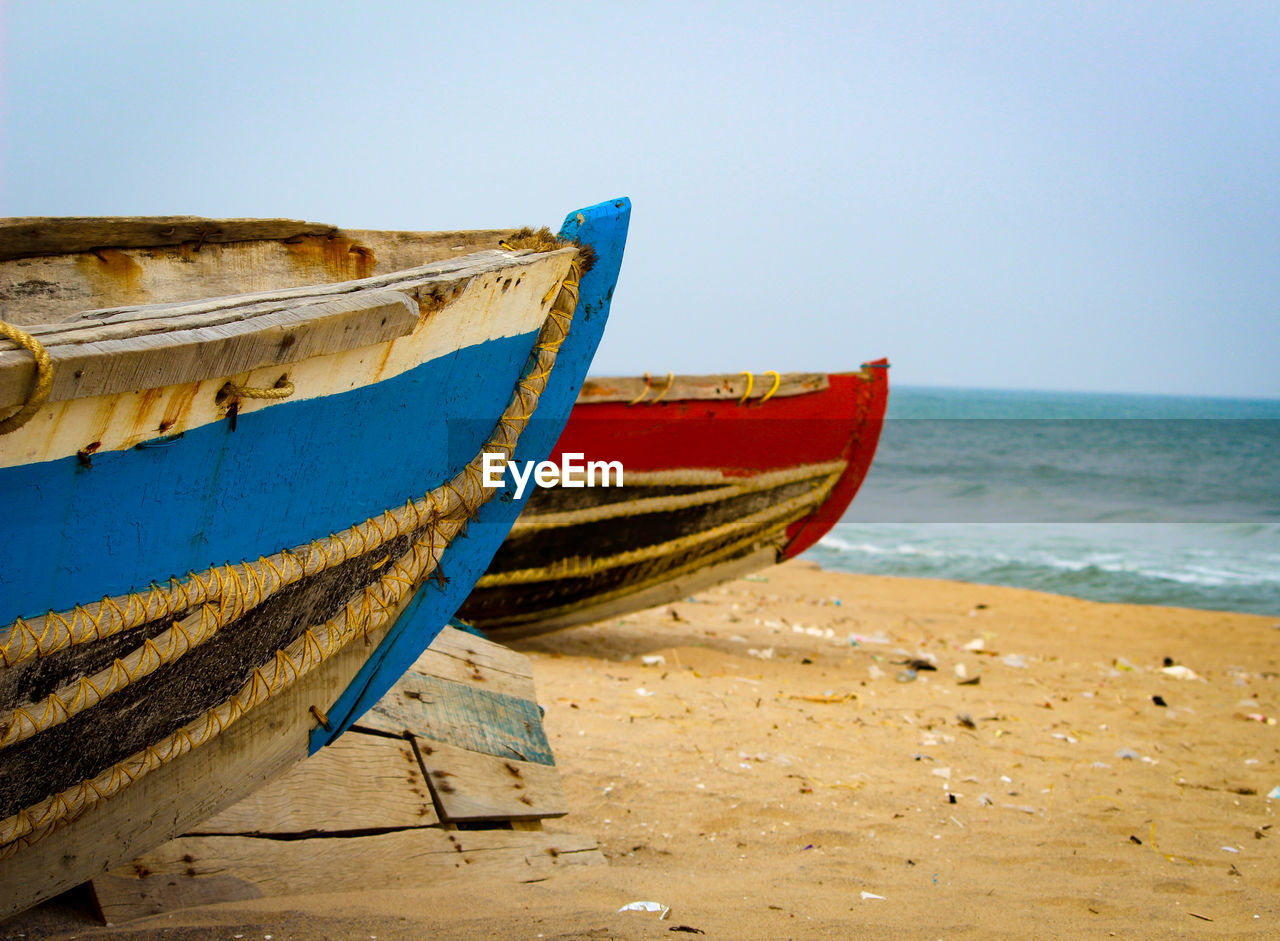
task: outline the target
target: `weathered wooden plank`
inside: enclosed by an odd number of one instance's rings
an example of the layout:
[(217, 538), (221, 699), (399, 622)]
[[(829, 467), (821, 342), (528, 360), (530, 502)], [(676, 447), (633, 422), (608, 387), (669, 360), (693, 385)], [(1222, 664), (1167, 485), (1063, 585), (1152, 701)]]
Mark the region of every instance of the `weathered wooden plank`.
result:
[[(502, 280), (504, 270), (523, 268), (527, 263), (504, 252), (487, 252), (356, 282), (200, 300), (193, 302), (87, 312), (88, 318), (33, 327), (29, 331), (47, 348), (54, 365), (54, 382), (49, 401), (155, 388), (244, 372), (261, 366), (303, 361), (312, 357), (354, 349), (406, 335), (429, 313), (444, 307), (476, 279)], [(0, 339), (0, 408), (20, 404), (29, 396), (36, 368), (31, 354), (11, 341)]]
[(194, 829), (194, 834), (294, 834), (312, 831), (329, 832), (406, 828), (436, 824), (438, 819), (418, 760), (410, 741), (351, 732), (304, 760), (291, 771)]
[(479, 688), (532, 701), (536, 696), (531, 663), (527, 657), (491, 641), (447, 626), (408, 672), (423, 676), (433, 676), (459, 683), (471, 684)]
[(671, 402), (681, 400), (714, 400), (739, 399), (749, 392), (748, 401), (758, 400), (768, 395), (772, 398), (807, 394), (828, 388), (829, 380), (826, 374), (787, 373), (779, 377), (776, 391), (772, 391), (775, 383), (774, 376), (768, 373), (754, 373), (750, 379), (744, 373), (697, 376), (651, 376), (648, 381), (641, 377), (592, 377), (585, 382), (577, 399), (578, 403), (597, 402)]
[(94, 248), (171, 246), (187, 242), (201, 244), (266, 239), (284, 239), (307, 235), (330, 235), (338, 230), (332, 225), (282, 219), (210, 219), (188, 216), (158, 216), (154, 217), (20, 217), (0, 219), (0, 261), (27, 256), (88, 251)]
[[(420, 303), (420, 327), (407, 336), (373, 347), (362, 347), (304, 360), (290, 366), (287, 374), (296, 387), (291, 403), (345, 392), (396, 377), (427, 362), (486, 341), (535, 333), (544, 324), (546, 313), (541, 301), (569, 268), (572, 250), (512, 257), (497, 252), (492, 263), (503, 265), (470, 278), (457, 298), (439, 298), (441, 306), (434, 308), (430, 293)], [(226, 411), (215, 396), (228, 377), (221, 376), (202, 381), (166, 386), (160, 389), (68, 400), (40, 410), (31, 422), (6, 437), (0, 465), (45, 461), (76, 454), (91, 442), (100, 442), (100, 452), (129, 448), (163, 435), (174, 435), (225, 419)], [(280, 376), (272, 365), (245, 379), (252, 385), (272, 385)], [(275, 407), (273, 401), (245, 400), (239, 414)], [(24, 352), (20, 355), (29, 371), (31, 356)]]
[(0, 219), (0, 261), (43, 255), (88, 252), (96, 248), (158, 248), (192, 243), (199, 246), (262, 240), (284, 241), (306, 237), (343, 237), (390, 252), (398, 247), (424, 256), (445, 257), (474, 250), (473, 246), (494, 247), (501, 238), (509, 237), (515, 230), (463, 230), (439, 232), (355, 230), (342, 230), (328, 224), (282, 219), (211, 219), (187, 216), (161, 216), (153, 217), (13, 217)]
[[(377, 291), (284, 310), (251, 319), (194, 329), (151, 333), (141, 336), (47, 347), (54, 365), (53, 387), (49, 399), (54, 401), (154, 388), (245, 373), (268, 365), (289, 365), (312, 357), (385, 342), (410, 333), (420, 319), (417, 302), (398, 292)], [(28, 396), (35, 367), (29, 353), (0, 352), (0, 407), (20, 404)]]
[(190, 240), (177, 245), (130, 247), (122, 236), (117, 247), (93, 247), (62, 254), (48, 254), (0, 260), (0, 302), (6, 307), (6, 320), (26, 326), (59, 321), (89, 309), (187, 302), (210, 298), (348, 282), (436, 264), (485, 250), (493, 251), (510, 231), (431, 233), (348, 233), (332, 230), (324, 234), (305, 232), (283, 239), (264, 239), (206, 243)]
[(441, 819), (448, 823), (490, 820), (517, 820), (563, 816), (568, 813), (568, 805), (555, 766), (481, 754), (440, 742), (414, 737)]
[(378, 290), (392, 290), (415, 296), (424, 291), (452, 296), (454, 290), (472, 278), (520, 265), (519, 256), (495, 249), (442, 260), (437, 263), (399, 269), (380, 275), (341, 281), (308, 283), (303, 285), (244, 291), (228, 294), (209, 294), (190, 299), (82, 310), (66, 320), (33, 325), (28, 332), (48, 343), (55, 343), (62, 334), (76, 335), (76, 331), (111, 323), (135, 324), (139, 330), (148, 329), (151, 319), (196, 318), (192, 326), (204, 325), (201, 316), (210, 318), (209, 322), (221, 322), (227, 312), (244, 308), (252, 312), (267, 312), (301, 303), (317, 303), (330, 298)]
[(462, 682), (481, 684), (487, 689), (530, 700), (536, 699), (531, 660), (524, 655), (474, 634), (446, 626), (411, 669), (414, 673)]
[(360, 720), (359, 726), (395, 735), (410, 734), (485, 755), (553, 765), (554, 760), (542, 726), (542, 713), (535, 701), (477, 687), (477, 682), (461, 683), (421, 674), (411, 670)]
[(567, 865), (599, 865), (605, 861), (595, 840), (567, 834), (519, 832), (507, 830), (446, 831), (436, 828), (422, 828), (370, 836), (283, 841), (239, 836), (186, 837), (168, 843), (128, 865), (92, 880), (92, 889), (103, 919), (112, 924), (186, 907), (230, 901), (373, 886), (391, 889), (468, 878), (477, 872), (500, 875), (514, 882), (540, 881)]

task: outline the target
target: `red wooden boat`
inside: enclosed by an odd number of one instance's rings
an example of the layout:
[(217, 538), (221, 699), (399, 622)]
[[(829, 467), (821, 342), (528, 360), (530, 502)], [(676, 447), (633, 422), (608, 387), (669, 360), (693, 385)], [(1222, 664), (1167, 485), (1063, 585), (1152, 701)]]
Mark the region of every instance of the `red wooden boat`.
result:
[(457, 615), (481, 629), (513, 637), (604, 619), (670, 601), (797, 555), (815, 543), (844, 513), (865, 477), (879, 438), (888, 395), (887, 361), (879, 359), (852, 373), (588, 379), (550, 459), (561, 465), (571, 455), (567, 481), (575, 482), (574, 465), (616, 461), (623, 467), (623, 486), (600, 486), (603, 474), (594, 474), (594, 486), (564, 485), (536, 489), (503, 545)]

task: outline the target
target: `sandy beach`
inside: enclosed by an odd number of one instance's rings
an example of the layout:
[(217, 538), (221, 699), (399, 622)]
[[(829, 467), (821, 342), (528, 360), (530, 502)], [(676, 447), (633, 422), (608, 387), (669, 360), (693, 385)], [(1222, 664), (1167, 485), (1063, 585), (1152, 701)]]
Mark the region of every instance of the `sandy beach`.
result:
[[(546, 826), (599, 839), (608, 865), (565, 868), (546, 881), (522, 884), (487, 876), (392, 892), (361, 884), (360, 873), (334, 873), (338, 891), (189, 910), (108, 929), (87, 920), (85, 900), (71, 897), (0, 925), (3, 937), (254, 938), (640, 939), (702, 934), (709, 938), (1274, 938), (1280, 931), (1280, 833), (1270, 793), (1280, 781), (1280, 653), (1276, 618), (1167, 608), (1103, 604), (1015, 589), (826, 572), (803, 559), (631, 618), (549, 634), (516, 645), (529, 655), (572, 812)], [(670, 908), (666, 916), (617, 910), (637, 900)]]

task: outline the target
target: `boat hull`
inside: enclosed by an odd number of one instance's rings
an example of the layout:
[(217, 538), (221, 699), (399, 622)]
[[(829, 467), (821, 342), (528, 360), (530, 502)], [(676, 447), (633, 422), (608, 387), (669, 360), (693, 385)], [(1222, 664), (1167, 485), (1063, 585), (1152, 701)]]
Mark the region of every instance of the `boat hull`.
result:
[[(81, 399), (49, 406), (45, 428), (25, 428), (6, 442), (0, 487), (21, 497), (18, 520), (0, 532), (0, 553), (17, 576), (0, 585), (1, 616), (14, 623), (0, 637), (0, 918), (157, 846), (240, 798), (341, 733), (398, 678), (442, 628), (500, 544), (522, 503), (485, 492), (476, 473), (480, 452), (493, 447), (518, 460), (539, 460), (555, 442), (603, 329), (625, 239), (630, 203), (620, 200), (570, 215), (562, 234), (594, 248), (596, 263), (581, 279), (576, 307), (562, 325), (555, 312), (568, 291), (567, 263), (535, 261), (490, 284), (480, 275), (465, 282), (459, 303), (415, 317), (406, 336), (290, 365), (299, 394), (287, 400), (211, 409), (220, 379), (187, 388), (116, 394), (106, 410)], [(91, 431), (100, 446), (85, 453), (29, 455), (64, 439), (74, 443)], [(532, 315), (481, 316), (522, 303), (521, 292), (532, 298)], [(158, 434), (157, 412), (181, 415), (174, 434)], [(184, 397), (208, 402), (174, 413), (172, 404)], [(240, 380), (269, 387), (276, 370)]]
[[(877, 444), (887, 401), (887, 363), (879, 360), (856, 373), (777, 379), (785, 393), (770, 396), (771, 383), (731, 377), (708, 380), (652, 380), (639, 391), (613, 380), (591, 380), (584, 389), (551, 458), (562, 462), (566, 454), (584, 455), (578, 463), (615, 461), (624, 468), (624, 487), (540, 488), (458, 615), (497, 636), (515, 637), (616, 616), (669, 601), (796, 555), (816, 542), (844, 513), (866, 474)], [(682, 383), (689, 398), (668, 399), (663, 392)]]

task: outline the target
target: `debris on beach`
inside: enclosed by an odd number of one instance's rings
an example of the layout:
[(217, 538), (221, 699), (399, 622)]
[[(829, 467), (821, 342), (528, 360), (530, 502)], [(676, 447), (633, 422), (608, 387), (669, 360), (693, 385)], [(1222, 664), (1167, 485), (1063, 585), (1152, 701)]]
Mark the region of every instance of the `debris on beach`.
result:
[(867, 635), (856, 633), (850, 633), (848, 636), (848, 641), (851, 646), (859, 646), (865, 644), (871, 644), (886, 645), (892, 642), (885, 632), (879, 632), (873, 635)]
[(1273, 726), (1277, 725), (1277, 719), (1258, 712), (1250, 712), (1246, 713), (1236, 713), (1235, 717), (1242, 720), (1258, 722), (1266, 725)]
[(828, 704), (841, 703), (858, 699), (857, 695), (853, 693), (838, 694), (829, 690), (822, 694), (814, 695), (792, 695), (788, 698), (795, 700), (799, 700), (823, 704)]
[(937, 671), (937, 666), (930, 660), (919, 658), (914, 658), (906, 661), (895, 661), (896, 664), (906, 666), (908, 669), (919, 672), (930, 671)]
[(1189, 680), (1199, 679), (1199, 675), (1186, 666), (1174, 664), (1162, 667), (1161, 672), (1176, 679)]
[(625, 905), (618, 910), (619, 913), (634, 911), (650, 913), (659, 913), (659, 920), (666, 919), (670, 911), (670, 907), (654, 901), (636, 901)]

